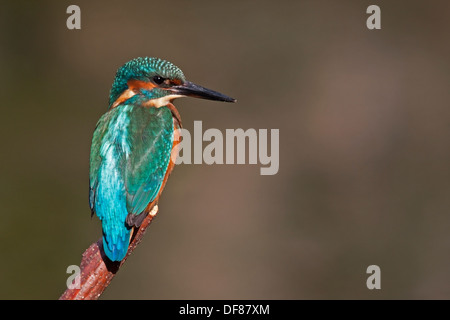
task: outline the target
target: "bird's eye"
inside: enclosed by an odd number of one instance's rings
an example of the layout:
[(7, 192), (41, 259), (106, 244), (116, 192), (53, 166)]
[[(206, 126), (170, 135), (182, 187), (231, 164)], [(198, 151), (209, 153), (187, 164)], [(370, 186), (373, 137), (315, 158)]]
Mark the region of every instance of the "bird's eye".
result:
[(163, 83), (165, 79), (163, 77), (159, 76), (155, 76), (154, 75), (153, 80), (156, 84), (161, 84)]

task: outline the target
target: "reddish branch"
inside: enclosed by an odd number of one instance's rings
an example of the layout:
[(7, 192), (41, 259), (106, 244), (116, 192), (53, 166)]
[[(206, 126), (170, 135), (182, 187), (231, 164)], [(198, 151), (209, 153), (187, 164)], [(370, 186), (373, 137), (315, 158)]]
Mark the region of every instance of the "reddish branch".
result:
[(143, 235), (158, 211), (158, 207), (156, 204), (150, 213), (145, 219), (137, 231), (135, 230), (125, 258), (119, 262), (111, 262), (105, 255), (102, 246), (102, 237), (97, 242), (92, 244), (83, 254), (80, 266), (81, 271), (80, 280), (80, 289), (72, 289), (68, 288), (59, 299), (62, 300), (97, 300), (103, 292), (105, 290), (128, 257), (142, 240)]

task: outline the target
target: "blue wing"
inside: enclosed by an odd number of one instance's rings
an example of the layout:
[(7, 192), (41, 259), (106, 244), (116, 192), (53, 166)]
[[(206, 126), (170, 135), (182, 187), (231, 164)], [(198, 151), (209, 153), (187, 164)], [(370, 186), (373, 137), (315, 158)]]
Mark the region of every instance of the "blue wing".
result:
[(131, 225), (143, 221), (137, 217), (146, 217), (144, 211), (148, 204), (156, 198), (162, 185), (168, 167), (173, 141), (173, 135), (174, 129), (171, 111), (167, 107), (155, 108), (147, 108), (126, 104), (110, 110), (100, 119), (95, 130), (91, 148), (90, 171), (90, 204), (92, 212), (95, 212), (102, 222), (104, 251), (113, 262), (122, 260), (128, 249)]

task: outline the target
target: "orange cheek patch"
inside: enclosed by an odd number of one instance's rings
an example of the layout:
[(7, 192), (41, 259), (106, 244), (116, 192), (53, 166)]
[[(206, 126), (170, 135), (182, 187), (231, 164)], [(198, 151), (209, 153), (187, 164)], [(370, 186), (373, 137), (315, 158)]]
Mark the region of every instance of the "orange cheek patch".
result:
[(128, 87), (116, 100), (112, 105), (111, 108), (115, 108), (116, 107), (136, 94), (142, 89), (144, 89), (150, 91), (157, 86), (151, 82), (147, 82), (138, 80), (129, 80), (127, 83)]
[(134, 90), (145, 89), (149, 91), (150, 91), (157, 86), (156, 85), (150, 82), (148, 82), (137, 80), (129, 80), (127, 83), (129, 89)]
[(127, 100), (136, 94), (133, 90), (127, 89), (120, 95), (112, 105), (111, 108), (115, 108), (116, 107), (120, 104)]

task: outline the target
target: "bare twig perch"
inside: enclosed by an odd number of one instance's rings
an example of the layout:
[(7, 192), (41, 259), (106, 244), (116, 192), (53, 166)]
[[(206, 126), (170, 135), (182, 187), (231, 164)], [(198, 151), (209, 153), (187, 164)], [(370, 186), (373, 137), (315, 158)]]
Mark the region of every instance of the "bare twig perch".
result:
[(102, 246), (102, 237), (97, 242), (92, 244), (83, 254), (80, 266), (81, 272), (80, 285), (80, 289), (67, 289), (59, 299), (62, 300), (97, 300), (110, 283), (120, 268), (125, 262), (128, 257), (140, 242), (147, 228), (158, 212), (158, 207), (156, 204), (145, 219), (137, 231), (135, 230), (126, 255), (122, 261), (118, 262), (111, 262), (104, 254)]

